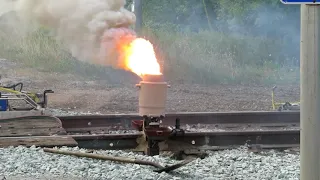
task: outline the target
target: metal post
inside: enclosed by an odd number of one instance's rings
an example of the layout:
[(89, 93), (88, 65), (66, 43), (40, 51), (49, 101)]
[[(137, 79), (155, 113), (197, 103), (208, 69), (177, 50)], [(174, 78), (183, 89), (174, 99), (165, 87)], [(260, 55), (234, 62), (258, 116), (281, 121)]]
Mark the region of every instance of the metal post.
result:
[(133, 1), (134, 5), (134, 12), (136, 16), (136, 20), (135, 29), (136, 32), (140, 32), (142, 28), (142, 0), (135, 0)]
[(300, 118), (301, 123), (300, 146), (300, 150), (301, 154), (300, 159), (301, 167), (300, 180), (320, 180), (320, 86), (320, 73), (319, 69), (320, 63), (320, 48), (319, 44), (320, 40), (320, 5), (301, 5), (301, 42), (300, 46), (301, 80), (301, 113)]

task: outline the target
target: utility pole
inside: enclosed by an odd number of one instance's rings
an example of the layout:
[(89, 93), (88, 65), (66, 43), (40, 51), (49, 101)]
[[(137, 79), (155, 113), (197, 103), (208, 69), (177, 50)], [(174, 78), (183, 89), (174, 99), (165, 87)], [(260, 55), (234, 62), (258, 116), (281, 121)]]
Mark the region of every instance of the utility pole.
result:
[(139, 33), (141, 31), (142, 27), (142, 21), (143, 23), (142, 16), (142, 0), (134, 0), (133, 2), (134, 8), (134, 12), (136, 16), (136, 18), (135, 31)]
[(311, 4), (312, 2), (308, 4), (301, 4), (301, 31), (300, 54), (300, 75), (301, 103), (300, 122), (301, 126), (300, 137), (300, 180), (320, 180), (320, 48), (319, 44), (320, 42), (320, 4)]
[(319, 44), (320, 42), (320, 2), (316, 0), (281, 0), (282, 3), (287, 4), (301, 4), (301, 19), (300, 64), (300, 87), (301, 91), (300, 100), (301, 102), (300, 115), (300, 180), (320, 180), (320, 48)]

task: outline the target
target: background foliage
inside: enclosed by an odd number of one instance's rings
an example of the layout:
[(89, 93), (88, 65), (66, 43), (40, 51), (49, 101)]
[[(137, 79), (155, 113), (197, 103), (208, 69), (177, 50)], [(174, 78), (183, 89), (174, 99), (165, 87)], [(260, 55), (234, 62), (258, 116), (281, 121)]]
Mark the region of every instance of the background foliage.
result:
[[(194, 74), (203, 74), (200, 78), (201, 81), (210, 82), (253, 82), (265, 83), (270, 82), (275, 83), (280, 81), (285, 82), (298, 82), (299, 77), (299, 52), (300, 30), (300, 5), (284, 5), (278, 0), (251, 0), (247, 1), (243, 0), (232, 1), (222, 0), (149, 0), (144, 2), (143, 7), (144, 26), (157, 35), (156, 40), (161, 39), (161, 42), (156, 43), (161, 49), (165, 49), (167, 64), (167, 68), (169, 72), (174, 71), (169, 67), (175, 67), (173, 61), (180, 59), (184, 62), (188, 59), (186, 66), (190, 66), (189, 69), (197, 69)], [(175, 42), (168, 42), (162, 38), (165, 34), (169, 34), (173, 36), (169, 39)], [(179, 57), (174, 56), (179, 53)]]

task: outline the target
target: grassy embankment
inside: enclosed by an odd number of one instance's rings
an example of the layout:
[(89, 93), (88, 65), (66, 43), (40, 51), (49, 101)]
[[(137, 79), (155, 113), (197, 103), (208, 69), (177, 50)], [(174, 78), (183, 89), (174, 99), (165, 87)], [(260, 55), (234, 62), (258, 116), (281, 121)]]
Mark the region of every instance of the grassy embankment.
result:
[[(291, 83), (298, 82), (299, 78), (299, 69), (289, 67), (283, 68), (270, 61), (273, 58), (281, 58), (281, 40), (272, 40), (260, 38), (244, 37), (239, 37), (213, 32), (188, 33), (186, 34), (147, 30), (145, 29), (142, 33), (144, 37), (148, 38), (154, 44), (157, 54), (159, 60), (163, 66), (164, 73), (169, 80), (174, 81), (182, 81), (204, 83), (257, 83), (261, 84), (280, 83)], [(4, 32), (0, 30), (0, 57), (5, 58), (23, 63), (28, 66), (37, 68), (44, 71), (70, 72), (89, 77), (103, 77), (109, 74), (112, 69), (90, 65), (72, 59), (71, 55), (57, 42), (44, 31), (40, 30), (26, 35), (22, 35), (17, 31)]]

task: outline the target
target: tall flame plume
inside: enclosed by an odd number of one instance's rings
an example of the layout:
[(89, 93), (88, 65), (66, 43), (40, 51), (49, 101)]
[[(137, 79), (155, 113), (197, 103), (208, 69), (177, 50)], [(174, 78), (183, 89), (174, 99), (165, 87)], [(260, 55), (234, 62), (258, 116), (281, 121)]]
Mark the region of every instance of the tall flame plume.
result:
[(120, 68), (134, 73), (141, 77), (145, 75), (162, 75), (160, 65), (157, 60), (154, 48), (151, 42), (143, 38), (140, 38), (136, 36), (135, 32), (127, 28), (115, 28), (106, 31), (103, 36), (100, 52), (102, 55), (99, 59), (100, 62), (106, 64), (113, 64), (114, 67)]
[(126, 47), (124, 52), (125, 56), (125, 64), (129, 70), (140, 76), (147, 75), (158, 75), (162, 74), (160, 71), (160, 66), (157, 60), (153, 46), (149, 41), (142, 38), (138, 38), (136, 39), (135, 39)]

